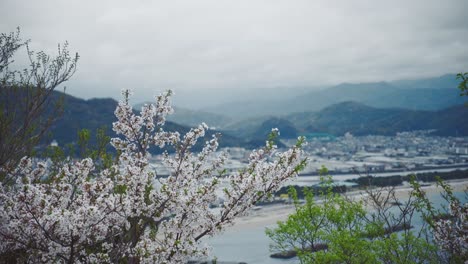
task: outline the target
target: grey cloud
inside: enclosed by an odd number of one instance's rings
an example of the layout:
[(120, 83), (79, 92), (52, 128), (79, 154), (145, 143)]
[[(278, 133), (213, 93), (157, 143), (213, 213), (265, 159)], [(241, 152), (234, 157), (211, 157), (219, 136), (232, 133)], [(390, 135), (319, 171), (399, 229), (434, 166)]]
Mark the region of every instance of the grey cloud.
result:
[(374, 0), (352, 1), (311, 1), (307, 0), (239, 1), (206, 0), (200, 1), (70, 1), (48, 0), (41, 1), (3, 0), (0, 4), (0, 32), (8, 32), (20, 25), (24, 37), (31, 38), (35, 49), (53, 52), (58, 42), (69, 40), (71, 49), (79, 51), (81, 58), (79, 71), (68, 85), (70, 93), (82, 97), (108, 96), (117, 97), (120, 88), (135, 88), (136, 100), (144, 99), (158, 91), (171, 88), (184, 94), (194, 93), (205, 94), (214, 89), (225, 91), (235, 89), (275, 87), (314, 86), (343, 82), (376, 81), (433, 76), (452, 72), (465, 71), (468, 67), (468, 25), (465, 14), (468, 4), (465, 0), (435, 1), (378, 1)]

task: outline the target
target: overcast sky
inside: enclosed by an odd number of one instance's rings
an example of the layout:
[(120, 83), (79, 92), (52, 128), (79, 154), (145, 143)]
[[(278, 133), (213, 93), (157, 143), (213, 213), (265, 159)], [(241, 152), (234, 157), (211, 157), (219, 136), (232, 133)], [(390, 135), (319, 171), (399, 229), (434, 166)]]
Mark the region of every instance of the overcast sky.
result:
[(416, 78), (468, 71), (468, 0), (381, 1), (377, 0), (357, 1), (303, 0), (226, 1), (218, 0), (159, 1), (33, 0), (0, 0), (0, 32), (10, 32), (20, 25), (23, 38), (30, 38), (33, 49), (54, 53), (57, 43), (67, 40), (72, 51), (78, 51), (81, 57), (77, 73), (67, 85), (68, 93), (86, 98), (109, 96), (118, 98), (121, 88), (133, 88), (137, 100), (143, 100), (162, 90), (170, 88), (183, 95), (213, 90), (232, 91), (249, 88), (292, 87), (313, 87), (344, 82), (360, 82)]

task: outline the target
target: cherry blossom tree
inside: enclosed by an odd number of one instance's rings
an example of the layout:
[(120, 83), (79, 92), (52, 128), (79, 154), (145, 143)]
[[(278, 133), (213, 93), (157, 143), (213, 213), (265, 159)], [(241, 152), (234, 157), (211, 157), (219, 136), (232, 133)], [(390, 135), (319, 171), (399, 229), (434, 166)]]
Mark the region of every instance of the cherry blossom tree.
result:
[[(129, 91), (124, 91), (125, 99), (120, 102), (115, 111), (117, 122), (113, 123), (113, 129), (118, 136), (110, 141), (120, 155), (111, 167), (98, 171), (92, 159), (73, 160), (61, 167), (57, 173), (51, 173), (45, 163), (25, 157), (10, 176), (17, 180), (13, 185), (0, 185), (0, 251), (3, 256), (33, 262), (86, 263), (90, 262), (167, 263), (183, 263), (189, 260), (207, 256), (209, 248), (201, 239), (220, 232), (226, 227), (233, 224), (235, 218), (244, 214), (258, 201), (267, 198), (287, 180), (295, 176), (306, 165), (301, 149), (304, 139), (299, 137), (298, 144), (281, 153), (270, 139), (264, 147), (253, 151), (245, 168), (224, 177), (218, 176), (223, 169), (227, 156), (217, 151), (219, 137), (215, 134), (198, 154), (190, 150), (204, 136), (208, 128), (204, 123), (184, 135), (164, 130), (166, 116), (174, 111), (171, 106), (171, 90), (156, 97), (156, 103), (143, 106), (139, 114), (135, 114), (128, 102)], [(174, 148), (174, 154), (164, 151), (163, 163), (171, 171), (167, 178), (159, 177), (158, 172), (153, 170), (149, 162), (149, 148)], [(222, 190), (224, 202), (221, 210), (210, 210), (209, 205), (218, 199), (217, 190)], [(278, 135), (278, 131), (274, 129), (272, 133)]]
[[(433, 234), (434, 240), (438, 246), (442, 249), (443, 257), (450, 263), (466, 263), (468, 260), (468, 203), (461, 201), (454, 194), (451, 186), (438, 178), (437, 186), (442, 187), (443, 191), (441, 194), (443, 199), (448, 205), (444, 207), (442, 211), (436, 208), (434, 204), (430, 202), (426, 194), (419, 183), (413, 178), (411, 181), (413, 195), (418, 198), (418, 203), (415, 208), (421, 213), (424, 220), (429, 226)], [(464, 189), (465, 201), (468, 196), (468, 189)]]
[(453, 201), (449, 206), (449, 212), (448, 217), (437, 220), (434, 224), (434, 238), (443, 249), (447, 251), (452, 253), (453, 255), (464, 259), (464, 261), (468, 260), (468, 204), (466, 203), (462, 205), (459, 201)]
[[(15, 168), (23, 156), (32, 155), (35, 149), (47, 135), (51, 126), (63, 112), (63, 98), (54, 92), (76, 73), (79, 55), (70, 53), (67, 42), (57, 47), (57, 52), (55, 56), (49, 55), (42, 51), (34, 52), (29, 47), (29, 40), (22, 40), (19, 27), (16, 32), (0, 33), (0, 180), (4, 185), (15, 180), (8, 177)], [(25, 48), (29, 66), (19, 71), (19, 65), (15, 65), (14, 60), (16, 54)]]

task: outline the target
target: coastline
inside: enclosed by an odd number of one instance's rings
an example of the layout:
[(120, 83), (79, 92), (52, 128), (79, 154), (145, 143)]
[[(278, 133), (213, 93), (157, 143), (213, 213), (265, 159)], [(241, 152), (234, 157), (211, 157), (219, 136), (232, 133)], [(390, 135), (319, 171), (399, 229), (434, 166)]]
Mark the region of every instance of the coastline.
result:
[[(225, 228), (224, 231), (214, 237), (208, 238), (207, 243), (211, 248), (210, 257), (225, 261), (266, 264), (290, 264), (297, 263), (297, 258), (287, 259), (278, 259), (270, 258), (271, 253), (270, 246), (271, 240), (265, 235), (265, 228), (274, 228), (278, 221), (283, 221), (287, 220), (288, 216), (295, 211), (293, 204), (275, 204), (271, 205), (265, 205), (256, 210), (252, 210), (246, 215), (235, 220), (232, 226)], [(461, 180), (457, 180), (445, 181), (452, 187), (454, 192), (462, 192), (468, 188), (468, 178)], [(442, 189), (436, 187), (436, 182), (422, 188), (428, 196), (433, 196), (438, 194)], [(411, 188), (404, 185), (396, 187), (396, 195), (401, 199), (407, 198)], [(362, 197), (363, 191), (350, 191), (345, 195), (358, 199)], [(465, 196), (463, 202), (467, 202)]]
[[(294, 212), (294, 204), (277, 204), (275, 205), (265, 205), (259, 210), (252, 210), (245, 216), (238, 218), (231, 227), (228, 227), (225, 231), (229, 232), (261, 227), (265, 227), (276, 224), (279, 221), (285, 221), (290, 214)], [(453, 189), (454, 192), (462, 192), (468, 189), (468, 179), (461, 179), (457, 180), (452, 180), (446, 181)], [(395, 191), (398, 198), (407, 199), (412, 188), (404, 185), (405, 186), (396, 186)], [(443, 190), (435, 184), (437, 183), (430, 183), (430, 185), (421, 187), (428, 195), (439, 193)], [(360, 190), (358, 191), (351, 191), (346, 193), (347, 196), (357, 200), (362, 197), (364, 191)]]

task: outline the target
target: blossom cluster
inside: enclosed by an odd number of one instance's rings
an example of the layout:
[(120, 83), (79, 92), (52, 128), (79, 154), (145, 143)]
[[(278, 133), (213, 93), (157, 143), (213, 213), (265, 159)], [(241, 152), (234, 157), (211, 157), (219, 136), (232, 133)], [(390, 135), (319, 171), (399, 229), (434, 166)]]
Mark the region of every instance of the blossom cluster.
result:
[(434, 238), (437, 243), (444, 249), (449, 252), (453, 252), (461, 256), (466, 256), (468, 253), (468, 203), (463, 204), (458, 201), (459, 200), (455, 200), (450, 203), (449, 209), (449, 213), (447, 218), (442, 218), (435, 221), (434, 228)]
[[(208, 247), (202, 243), (202, 238), (214, 235), (233, 223), (235, 218), (244, 214), (258, 201), (267, 198), (287, 180), (295, 176), (305, 163), (301, 147), (303, 139), (299, 139), (298, 144), (281, 153), (272, 142), (268, 140), (265, 147), (251, 152), (247, 167), (240, 171), (221, 177), (227, 155), (218, 152), (218, 135), (212, 135), (199, 153), (192, 150), (196, 143), (207, 136), (208, 127), (204, 124), (190, 130), (185, 135), (164, 130), (166, 116), (174, 111), (171, 106), (171, 90), (156, 97), (156, 103), (143, 106), (139, 114), (135, 114), (127, 98), (119, 103), (115, 111), (117, 122), (113, 123), (113, 129), (118, 136), (110, 141), (119, 154), (118, 159), (107, 169), (98, 172), (89, 158), (67, 162), (57, 173), (50, 172), (44, 164), (25, 157), (12, 175), (17, 179), (15, 184), (0, 186), (0, 254), (14, 254), (28, 262), (60, 262), (77, 263), (126, 261), (132, 263), (180, 263), (208, 255)], [(170, 171), (169, 177), (159, 177), (158, 172), (153, 170), (149, 162), (150, 148), (174, 148), (174, 155), (164, 151), (163, 162)], [(221, 210), (210, 210), (210, 205), (218, 199), (217, 190), (222, 190), (225, 199)]]

